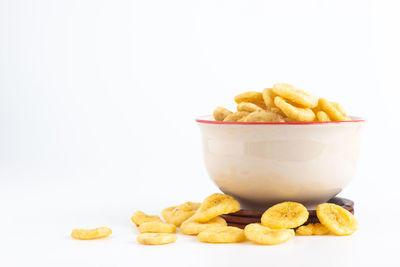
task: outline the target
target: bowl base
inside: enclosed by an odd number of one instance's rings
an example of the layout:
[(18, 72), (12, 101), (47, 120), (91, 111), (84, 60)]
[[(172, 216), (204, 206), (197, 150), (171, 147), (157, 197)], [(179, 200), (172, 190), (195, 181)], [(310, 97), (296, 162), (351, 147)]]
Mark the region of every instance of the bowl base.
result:
[[(268, 207), (258, 209), (242, 209), (238, 212), (229, 214), (221, 215), (221, 217), (225, 219), (229, 226), (233, 226), (238, 227), (243, 229), (247, 224), (254, 223), (260, 223), (262, 215)], [(354, 214), (354, 202), (349, 199), (338, 197), (334, 197), (326, 202), (333, 203), (340, 206)], [(309, 218), (305, 224), (314, 223), (319, 223), (316, 213), (316, 209), (309, 209)]]

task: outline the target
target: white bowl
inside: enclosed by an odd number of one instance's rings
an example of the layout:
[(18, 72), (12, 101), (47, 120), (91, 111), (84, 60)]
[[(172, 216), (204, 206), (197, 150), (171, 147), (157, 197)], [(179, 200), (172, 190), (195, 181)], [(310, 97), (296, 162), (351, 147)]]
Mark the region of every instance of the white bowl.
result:
[(256, 123), (220, 122), (213, 120), (211, 116), (204, 116), (197, 119), (202, 133), (204, 158), (208, 174), (215, 183), (224, 193), (234, 196), (241, 203), (242, 207), (247, 209), (266, 208), (277, 203), (285, 201), (294, 201), (302, 203), (309, 208), (313, 208), (320, 203), (325, 202), (339, 193), (351, 180), (355, 172), (358, 159), (361, 129), (364, 123), (363, 119), (352, 117), (352, 121), (334, 122), (288, 123)]

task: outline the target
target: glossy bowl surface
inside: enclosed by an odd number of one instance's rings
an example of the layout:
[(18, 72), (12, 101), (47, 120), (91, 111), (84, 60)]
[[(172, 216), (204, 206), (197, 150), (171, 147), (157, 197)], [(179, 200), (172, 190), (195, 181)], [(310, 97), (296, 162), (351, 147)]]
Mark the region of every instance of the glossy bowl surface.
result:
[(205, 164), (209, 175), (218, 187), (225, 193), (233, 196), (239, 200), (243, 208), (264, 208), (283, 201), (297, 201), (311, 208), (330, 199), (339, 193), (350, 181), (354, 175), (357, 164), (360, 145), (360, 136), (364, 120), (357, 117), (352, 117), (352, 121), (334, 122), (286, 123), (254, 123), (220, 122), (214, 121), (211, 116), (202, 116), (196, 120), (201, 129)]

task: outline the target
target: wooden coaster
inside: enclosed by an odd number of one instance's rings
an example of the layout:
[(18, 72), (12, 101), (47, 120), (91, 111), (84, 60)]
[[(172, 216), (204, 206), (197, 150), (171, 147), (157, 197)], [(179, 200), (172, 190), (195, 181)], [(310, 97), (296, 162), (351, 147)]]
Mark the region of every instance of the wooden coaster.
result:
[[(264, 210), (241, 210), (237, 212), (229, 214), (221, 215), (227, 222), (229, 226), (233, 226), (238, 227), (243, 229), (247, 224), (254, 223), (260, 223), (262, 214), (264, 213)], [(354, 214), (354, 201), (345, 198), (335, 197), (328, 201), (328, 203), (333, 203), (340, 206)], [(305, 224), (312, 223), (319, 223), (319, 221), (316, 214), (316, 210), (309, 210), (309, 218)]]

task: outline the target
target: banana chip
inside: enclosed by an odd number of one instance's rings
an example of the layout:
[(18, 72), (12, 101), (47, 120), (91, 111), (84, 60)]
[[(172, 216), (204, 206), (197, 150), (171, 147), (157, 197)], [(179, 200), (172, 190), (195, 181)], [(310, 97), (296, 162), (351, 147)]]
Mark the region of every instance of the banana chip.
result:
[(249, 102), (255, 104), (264, 109), (266, 108), (264, 101), (263, 96), (261, 92), (250, 91), (237, 95), (236, 95), (234, 99), (237, 104), (239, 104), (243, 102)]
[(165, 223), (163, 222), (154, 221), (150, 222), (142, 223), (138, 228), (140, 233), (175, 233), (176, 230), (176, 226), (173, 224)]
[(274, 100), (275, 105), (288, 117), (296, 121), (303, 122), (310, 122), (314, 120), (315, 119), (315, 115), (313, 111), (309, 108), (305, 108), (297, 107), (288, 102), (279, 96), (276, 96)]
[(344, 113), (344, 109), (337, 103), (333, 102), (331, 102), (323, 98), (320, 98), (318, 104), (319, 102), (319, 106), (321, 109), (323, 111), (328, 115), (331, 120), (336, 121), (345, 121), (352, 120)]
[(316, 114), (316, 118), (317, 116), (318, 121), (323, 122), (327, 122), (331, 121), (328, 115), (323, 111), (318, 111)]
[(143, 223), (155, 221), (162, 222), (161, 218), (159, 216), (155, 215), (148, 215), (141, 211), (136, 211), (131, 218), (132, 222), (139, 226)]
[(279, 96), (280, 96), (291, 101), (307, 108), (313, 108), (317, 106), (318, 104), (318, 99), (314, 96), (289, 84), (285, 83), (277, 83), (279, 84), (274, 84), (273, 88), (273, 92)]
[(295, 228), (303, 224), (307, 221), (309, 214), (307, 209), (302, 204), (294, 202), (284, 202), (275, 205), (271, 207), (262, 214), (261, 220), (261, 224), (270, 228), (274, 229), (278, 229)]
[(182, 234), (189, 235), (196, 235), (205, 230), (217, 227), (222, 227), (227, 226), (227, 225), (226, 221), (222, 218), (220, 217), (216, 217), (209, 221), (204, 223), (197, 222), (190, 219), (189, 219), (181, 224), (180, 230)]
[(250, 113), (255, 111), (259, 111), (263, 110), (262, 108), (255, 104), (247, 102), (242, 102), (237, 105), (237, 111), (243, 111), (250, 112)]
[(357, 226), (358, 224), (355, 218), (352, 213), (345, 209), (335, 204), (329, 203), (324, 203), (317, 206), (317, 216), (319, 220), (325, 227), (329, 229), (329, 231), (335, 234), (340, 236), (345, 235), (350, 235), (357, 230)]
[(213, 115), (215, 120), (218, 121), (223, 121), (228, 115), (232, 114), (232, 112), (225, 108), (221, 107), (218, 107), (214, 110)]
[(239, 112), (235, 112), (227, 116), (223, 121), (232, 122), (238, 121), (244, 117), (246, 117), (249, 113), (250, 112), (242, 111), (237, 111)]
[(261, 225), (257, 223), (253, 223), (247, 225), (244, 230), (246, 238), (258, 244), (265, 245), (274, 245), (282, 243), (292, 238), (295, 234), (293, 229), (283, 229), (275, 230)]
[(206, 198), (202, 203), (199, 208), (196, 212), (190, 219), (191, 220), (199, 222), (206, 222), (220, 215), (225, 214), (232, 213), (240, 210), (240, 205), (238, 201), (231, 196), (224, 194), (218, 193), (214, 193)]
[(176, 206), (174, 206), (170, 207), (163, 210), (161, 214), (167, 223), (170, 223), (175, 225), (178, 227), (185, 221), (191, 217), (196, 211), (200, 206), (201, 203), (187, 202), (184, 203)]
[(304, 225), (298, 228), (297, 227), (296, 234), (299, 235), (307, 236), (316, 235), (325, 235), (329, 234), (329, 229), (327, 228), (323, 225), (319, 223), (314, 223), (316, 224), (311, 223), (310, 224)]
[(244, 122), (285, 122), (284, 118), (279, 114), (278, 113), (267, 110), (259, 110), (261, 111), (256, 111), (251, 113), (245, 117)]
[(112, 230), (106, 227), (98, 227), (100, 228), (90, 229), (76, 229), (72, 230), (71, 237), (73, 237), (75, 239), (83, 240), (87, 240), (98, 239), (107, 237), (112, 234)]
[(225, 226), (227, 227), (219, 227), (208, 229), (205, 230), (199, 233), (197, 237), (200, 242), (213, 243), (236, 243), (244, 241), (245, 239), (244, 231), (242, 229), (235, 227)]
[(273, 111), (272, 108), (276, 108), (275, 104), (274, 103), (274, 99), (276, 96), (276, 94), (274, 93), (272, 88), (265, 88), (262, 93), (263, 99), (267, 109)]
[(160, 245), (172, 243), (176, 241), (178, 237), (174, 234), (164, 233), (142, 233), (137, 236), (137, 240), (140, 244), (147, 245)]

